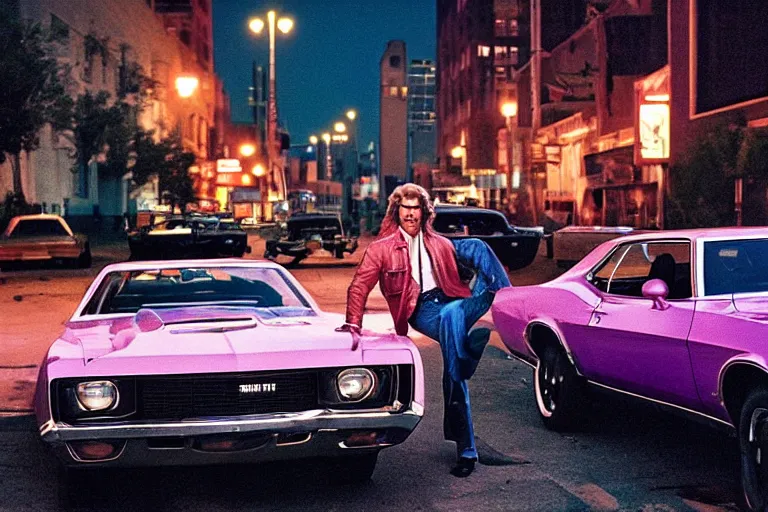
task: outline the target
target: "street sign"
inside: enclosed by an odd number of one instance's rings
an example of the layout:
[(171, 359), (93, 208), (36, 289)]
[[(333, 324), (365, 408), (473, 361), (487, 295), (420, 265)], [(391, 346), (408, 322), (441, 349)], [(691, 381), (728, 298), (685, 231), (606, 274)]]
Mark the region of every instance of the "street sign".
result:
[(239, 159), (219, 159), (216, 161), (217, 165), (217, 173), (232, 173), (236, 172), (238, 173), (242, 171), (242, 168)]

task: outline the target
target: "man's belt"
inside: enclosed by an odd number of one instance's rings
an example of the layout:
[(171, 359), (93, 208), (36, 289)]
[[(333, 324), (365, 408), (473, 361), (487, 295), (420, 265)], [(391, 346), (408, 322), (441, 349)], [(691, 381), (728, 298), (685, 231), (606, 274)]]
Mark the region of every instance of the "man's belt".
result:
[(449, 297), (439, 288), (434, 288), (420, 294), (419, 298), (419, 302), (428, 302), (432, 301), (437, 302), (449, 302), (453, 300), (453, 298)]

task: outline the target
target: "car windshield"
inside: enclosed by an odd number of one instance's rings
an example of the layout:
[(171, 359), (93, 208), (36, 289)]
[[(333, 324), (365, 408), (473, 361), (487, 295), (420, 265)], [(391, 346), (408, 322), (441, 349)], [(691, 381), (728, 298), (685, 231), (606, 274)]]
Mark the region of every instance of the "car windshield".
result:
[(58, 219), (29, 219), (25, 220), (20, 220), (14, 229), (10, 234), (10, 238), (16, 238), (42, 236), (68, 236), (69, 234)]
[(306, 314), (314, 314), (308, 302), (280, 270), (271, 268), (237, 267), (189, 267), (168, 269), (149, 269), (108, 273), (98, 287), (96, 292), (83, 311), (82, 315), (98, 315), (120, 313), (134, 313), (145, 307), (162, 308), (189, 306), (220, 306), (300, 309)]
[(768, 239), (752, 239), (748, 240), (725, 240), (704, 242), (704, 294), (709, 296), (714, 295), (768, 291)]

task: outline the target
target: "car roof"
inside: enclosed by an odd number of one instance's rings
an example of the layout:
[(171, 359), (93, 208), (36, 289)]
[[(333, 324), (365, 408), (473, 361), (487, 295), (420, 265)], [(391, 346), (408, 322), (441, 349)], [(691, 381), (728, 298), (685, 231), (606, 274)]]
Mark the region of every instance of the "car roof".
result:
[(465, 213), (474, 214), (490, 214), (496, 216), (504, 216), (501, 212), (494, 210), (484, 208), (468, 206), (453, 206), (455, 205), (447, 206), (437, 205), (435, 209), (436, 213), (454, 213), (467, 214)]
[(768, 237), (768, 228), (764, 227), (723, 227), (719, 228), (705, 228), (674, 230), (652, 231), (625, 236), (614, 239), (616, 243), (622, 243), (638, 241), (676, 239), (688, 239), (694, 242), (698, 239), (709, 238), (732, 238), (734, 239), (744, 237)]
[(61, 216), (54, 214), (47, 214), (42, 213), (38, 214), (34, 214), (22, 215), (14, 217), (14, 219), (18, 219), (18, 221), (27, 220), (59, 220), (59, 219), (63, 220)]

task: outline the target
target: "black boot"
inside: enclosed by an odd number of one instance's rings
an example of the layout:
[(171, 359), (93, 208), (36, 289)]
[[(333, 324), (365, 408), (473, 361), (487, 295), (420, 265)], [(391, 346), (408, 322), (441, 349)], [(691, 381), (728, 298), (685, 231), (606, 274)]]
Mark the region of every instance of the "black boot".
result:
[(456, 465), (451, 469), (450, 473), (454, 476), (460, 478), (464, 478), (469, 476), (473, 471), (475, 467), (475, 460), (470, 458), (460, 457)]

